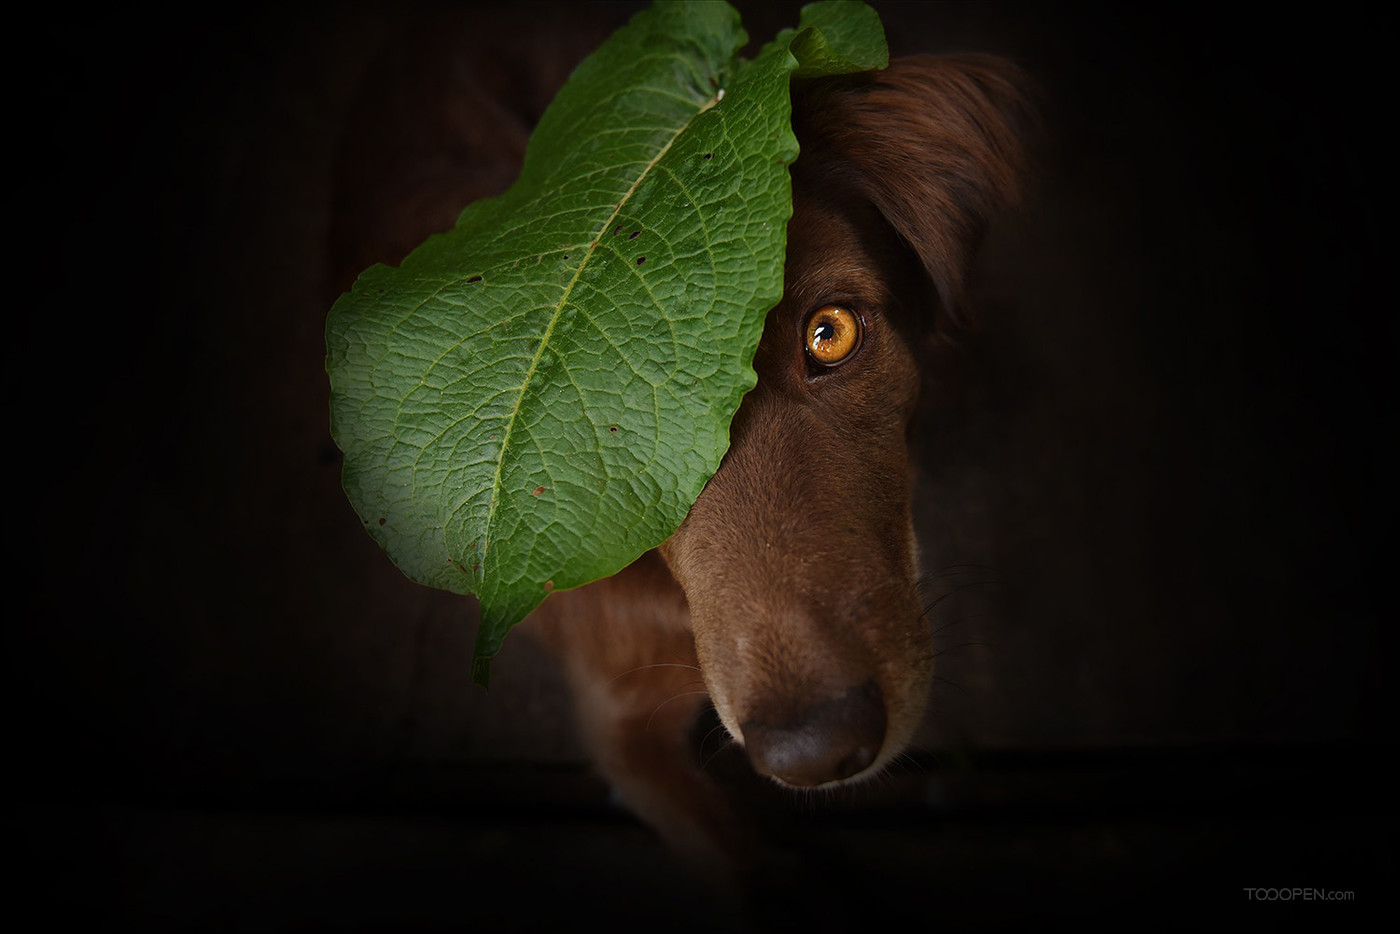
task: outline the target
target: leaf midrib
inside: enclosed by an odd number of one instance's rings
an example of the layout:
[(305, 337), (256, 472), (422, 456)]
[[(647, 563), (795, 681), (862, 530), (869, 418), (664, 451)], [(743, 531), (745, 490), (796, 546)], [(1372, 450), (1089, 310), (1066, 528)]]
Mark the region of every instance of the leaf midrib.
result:
[(700, 116), (715, 106), (725, 93), (721, 88), (703, 104), (672, 136), (642, 170), (593, 237), (572, 278), (563, 291), (519, 388), (506, 425), (492, 480), (491, 492), (480, 554), (484, 579), (479, 583), (484, 587), (488, 556), (492, 550), (494, 520), (499, 502), (502, 476), (514, 429), (524, 398), (537, 370), (545, 350), (550, 344), (554, 330), (573, 291), (606, 233), (612, 226), (644, 180), (648, 178), (657, 165), (675, 143)]

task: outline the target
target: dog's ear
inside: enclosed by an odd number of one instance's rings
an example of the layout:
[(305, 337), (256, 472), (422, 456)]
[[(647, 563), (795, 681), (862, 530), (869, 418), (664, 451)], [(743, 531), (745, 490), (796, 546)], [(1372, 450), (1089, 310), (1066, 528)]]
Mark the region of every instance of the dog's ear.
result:
[(955, 321), (966, 320), (966, 287), (971, 260), (992, 218), (1019, 199), (1025, 155), (1024, 138), (1034, 123), (1025, 76), (1010, 62), (990, 55), (914, 56), (897, 59), (884, 71), (845, 79), (819, 80), (799, 84), (794, 95), (794, 123), (803, 151), (793, 169), (810, 185), (845, 184), (873, 204), (916, 255), (934, 286), (944, 313)]

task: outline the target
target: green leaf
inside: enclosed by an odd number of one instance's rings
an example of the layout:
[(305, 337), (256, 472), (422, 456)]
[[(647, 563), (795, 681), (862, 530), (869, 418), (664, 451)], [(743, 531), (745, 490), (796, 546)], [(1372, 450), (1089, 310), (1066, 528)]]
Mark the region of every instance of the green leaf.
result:
[(569, 589), (616, 572), (673, 533), (727, 450), (729, 422), (755, 379), (751, 364), (766, 313), (781, 297), (786, 222), (792, 211), (787, 166), (798, 152), (790, 126), (789, 76), (883, 68), (885, 51), (879, 19), (861, 3), (819, 4), (804, 11), (801, 27), (768, 44), (752, 63), (736, 57), (747, 39), (728, 3), (659, 3), (639, 14), (581, 65), (546, 112), (531, 139), (520, 178), (506, 194), (468, 206), (453, 230), (430, 238), (396, 268), (372, 266), (331, 309), (327, 325), (332, 434), (345, 454), (343, 479), (348, 496), (367, 528), (403, 572), (419, 583), (479, 597), (482, 613), (474, 675), (481, 684), (505, 633), (554, 590)]

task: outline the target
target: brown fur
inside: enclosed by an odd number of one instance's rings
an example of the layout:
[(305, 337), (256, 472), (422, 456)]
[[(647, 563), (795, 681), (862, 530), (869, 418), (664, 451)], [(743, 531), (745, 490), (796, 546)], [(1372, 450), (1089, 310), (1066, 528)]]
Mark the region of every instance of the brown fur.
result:
[[(731, 736), (748, 750), (757, 770), (799, 787), (853, 781), (875, 774), (906, 747), (924, 715), (934, 651), (918, 590), (920, 566), (910, 518), (913, 470), (906, 437), (921, 393), (920, 343), (945, 322), (965, 316), (968, 267), (991, 216), (1014, 197), (1020, 162), (1017, 128), (1025, 111), (1014, 69), (994, 59), (975, 57), (901, 59), (877, 75), (813, 82), (796, 94), (795, 124), (803, 150), (793, 169), (794, 199), (783, 300), (769, 315), (755, 361), (758, 385), (745, 399), (731, 429), (732, 447), (676, 534), (615, 578), (548, 599), (527, 627), (563, 659), (578, 705), (580, 723), (601, 770), (634, 809), (681, 851), (702, 864), (726, 864), (747, 850), (745, 823), (732, 814), (688, 744), (691, 727), (708, 701)], [(829, 370), (807, 359), (803, 326), (813, 310), (834, 303), (856, 310), (865, 323), (864, 341), (851, 359)]]

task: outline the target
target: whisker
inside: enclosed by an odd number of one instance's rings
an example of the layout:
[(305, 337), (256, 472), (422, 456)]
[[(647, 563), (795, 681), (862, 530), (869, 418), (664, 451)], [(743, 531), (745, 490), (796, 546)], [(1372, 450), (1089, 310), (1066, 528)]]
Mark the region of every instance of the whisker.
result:
[(953, 582), (948, 575), (938, 574), (923, 576), (916, 583), (916, 587), (925, 591), (947, 589), (946, 595), (973, 587), (997, 585), (1002, 583), (1001, 579), (994, 575), (982, 575), (975, 579)]
[(974, 696), (961, 685), (955, 682), (943, 677), (935, 675), (933, 681), (949, 685), (957, 689), (970, 699)]
[(973, 641), (959, 643), (944, 649), (937, 650), (929, 657), (936, 658), (948, 654), (957, 649), (969, 647), (974, 647), (995, 648), (992, 643)]
[(702, 754), (711, 737), (718, 731), (722, 736), (723, 740), (711, 754), (702, 761), (701, 768), (702, 772), (707, 770), (712, 762), (720, 753), (734, 745), (735, 741), (721, 723), (712, 727), (701, 740), (699, 745)]
[(973, 569), (981, 571), (995, 571), (992, 566), (976, 562), (958, 562), (946, 565), (937, 573), (943, 573), (956, 570)]
[(610, 679), (608, 683), (610, 685), (623, 678), (649, 669), (660, 668), (680, 668), (700, 672), (701, 670), (698, 666), (681, 663), (654, 663), (650, 664), (638, 666), (623, 672)]
[(680, 698), (701, 695), (707, 695), (707, 690), (700, 690), (683, 692), (675, 694), (658, 704), (653, 710), (649, 716), (644, 729), (649, 731), (653, 720), (662, 707), (671, 702)]
[(931, 635), (936, 636), (948, 629), (952, 627), (969, 621), (973, 619), (978, 618), (977, 614), (967, 616), (959, 617), (944, 624), (936, 629), (932, 630)]
[(925, 606), (919, 618), (926, 617), (947, 599), (970, 588), (986, 584), (1001, 583), (996, 580), (978, 580), (952, 587), (935, 598)]
[(933, 750), (925, 744), (912, 744), (900, 754), (900, 759), (914, 772), (921, 774), (928, 774), (933, 771), (931, 764), (935, 757)]

